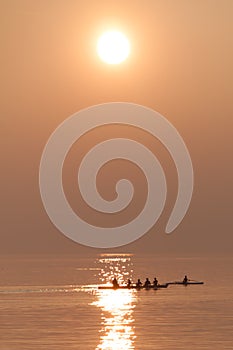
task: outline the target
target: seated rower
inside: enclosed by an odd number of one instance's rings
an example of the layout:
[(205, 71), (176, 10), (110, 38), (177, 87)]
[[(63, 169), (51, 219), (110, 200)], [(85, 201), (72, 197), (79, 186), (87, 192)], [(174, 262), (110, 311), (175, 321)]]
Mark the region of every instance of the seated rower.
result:
[(128, 279), (127, 283), (127, 287), (130, 288), (132, 283), (130, 279)]
[(138, 288), (142, 287), (142, 281), (141, 283), (140, 279), (138, 279), (136, 284), (136, 288)]
[(183, 284), (187, 284), (188, 280), (189, 281), (187, 276), (186, 274), (183, 280)]
[(155, 277), (153, 282), (153, 286), (156, 287), (158, 286), (158, 281), (156, 277)]
[(149, 279), (150, 278), (146, 278), (146, 280), (144, 284), (145, 289), (146, 288), (151, 286), (151, 283)]
[(119, 286), (118, 282), (116, 278), (115, 278), (112, 280), (113, 288), (118, 288)]

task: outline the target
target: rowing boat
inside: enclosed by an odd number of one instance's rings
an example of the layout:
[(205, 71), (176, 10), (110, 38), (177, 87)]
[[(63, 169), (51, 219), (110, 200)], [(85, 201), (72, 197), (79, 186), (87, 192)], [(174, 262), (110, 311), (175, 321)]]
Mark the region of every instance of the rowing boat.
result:
[(204, 283), (205, 282), (197, 281), (189, 281), (185, 282), (181, 281), (175, 281), (173, 282), (168, 282), (169, 285), (182, 285), (186, 286), (189, 285), (203, 285)]
[(110, 290), (127, 289), (134, 289), (139, 290), (143, 289), (147, 290), (154, 289), (154, 290), (162, 288), (166, 288), (168, 287), (168, 283), (164, 283), (166, 284), (159, 284), (156, 286), (152, 285), (144, 287), (145, 286), (138, 287), (140, 286), (133, 285), (129, 286), (125, 285), (123, 285), (116, 287), (103, 285), (98, 286), (98, 289)]

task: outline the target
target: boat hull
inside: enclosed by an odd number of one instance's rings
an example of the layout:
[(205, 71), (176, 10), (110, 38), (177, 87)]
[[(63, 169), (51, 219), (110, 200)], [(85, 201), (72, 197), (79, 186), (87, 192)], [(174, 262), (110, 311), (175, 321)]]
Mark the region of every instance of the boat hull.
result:
[(154, 289), (154, 290), (162, 288), (167, 288), (168, 286), (168, 284), (166, 283), (164, 284), (160, 284), (157, 286), (153, 286), (153, 285), (145, 287), (144, 286), (140, 287), (139, 287), (135, 285), (129, 286), (131, 287), (127, 286), (121, 286), (117, 287), (107, 286), (98, 286), (98, 289), (109, 290), (127, 289), (134, 289), (139, 290), (143, 289), (148, 290)]
[(172, 284), (175, 285), (185, 285), (183, 286), (192, 285), (203, 285), (204, 283), (205, 282), (197, 281), (189, 281), (185, 283), (182, 281), (178, 281), (174, 282), (170, 282), (167, 284), (172, 285)]

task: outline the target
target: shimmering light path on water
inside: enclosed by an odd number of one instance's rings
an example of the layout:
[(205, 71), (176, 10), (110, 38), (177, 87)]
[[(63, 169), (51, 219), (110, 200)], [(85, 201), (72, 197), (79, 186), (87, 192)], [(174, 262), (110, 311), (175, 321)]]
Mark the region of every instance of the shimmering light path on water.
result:
[[(84, 258), (68, 257), (62, 260), (54, 257), (19, 257), (14, 260), (1, 256), (0, 284), (0, 350), (7, 350), (65, 350), (149, 350), (153, 349), (160, 350), (232, 350), (233, 346), (233, 284), (231, 276), (232, 258), (223, 257), (219, 258), (206, 257), (202, 258), (167, 257), (101, 256), (97, 258)], [(203, 286), (170, 286), (166, 289), (154, 291), (115, 290), (97, 290), (96, 285), (100, 283), (106, 283), (117, 273), (125, 282), (129, 277), (133, 279), (158, 276), (160, 282), (175, 280), (188, 273), (190, 277), (206, 281)]]

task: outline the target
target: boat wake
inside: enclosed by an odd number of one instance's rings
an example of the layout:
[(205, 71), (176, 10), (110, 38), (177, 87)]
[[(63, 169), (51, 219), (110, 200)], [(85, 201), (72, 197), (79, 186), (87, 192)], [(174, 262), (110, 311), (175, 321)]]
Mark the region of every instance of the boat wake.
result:
[(0, 287), (0, 294), (19, 294), (38, 293), (69, 293), (84, 292), (92, 290), (96, 288), (96, 286), (92, 285), (87, 286), (81, 285), (66, 285), (64, 286), (20, 286), (8, 287), (10, 286), (4, 287)]

